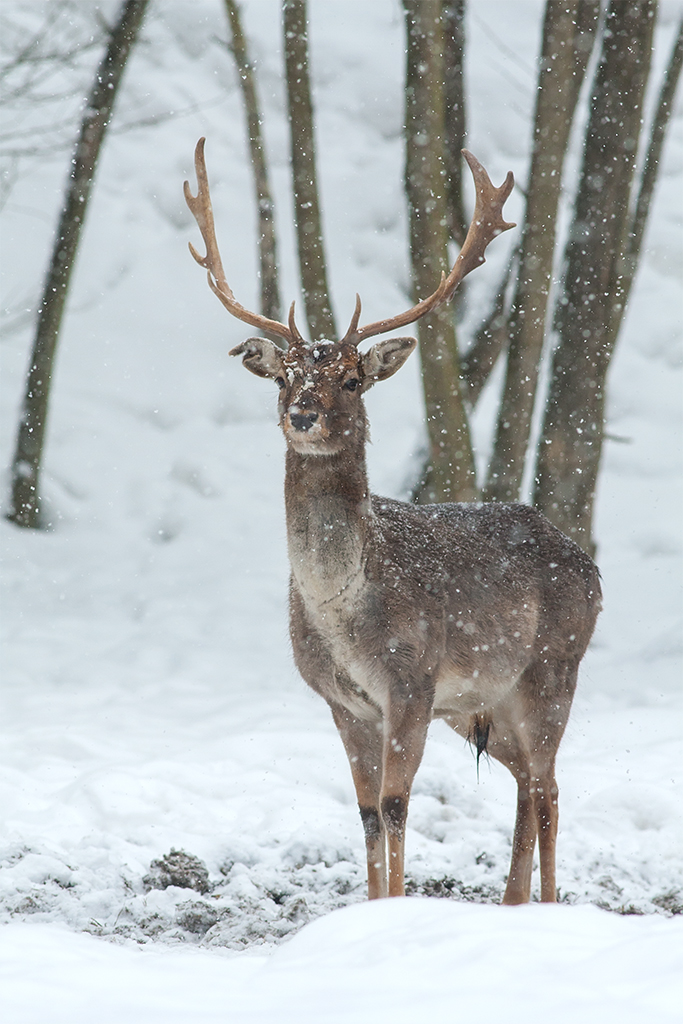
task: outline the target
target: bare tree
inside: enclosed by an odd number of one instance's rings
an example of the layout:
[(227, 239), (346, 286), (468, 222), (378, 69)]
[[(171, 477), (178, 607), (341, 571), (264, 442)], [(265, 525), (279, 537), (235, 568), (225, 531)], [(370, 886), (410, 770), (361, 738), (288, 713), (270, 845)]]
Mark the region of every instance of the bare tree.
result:
[[(506, 350), (512, 330), (511, 319), (516, 303), (515, 294), (522, 295), (519, 277), (520, 244), (513, 251), (491, 307), (461, 360), (461, 373), (466, 384), (468, 401), (472, 405), (476, 404), (482, 389), (502, 352)], [(600, 9), (599, 0), (581, 0), (576, 6), (572, 44), (573, 56), (573, 67), (570, 81), (563, 86), (567, 111), (574, 110), (594, 45)], [(553, 21), (557, 21), (557, 10), (562, 5), (550, 0), (544, 18), (544, 44), (548, 43)], [(552, 121), (554, 114), (549, 105), (538, 102), (534, 126), (534, 149), (538, 143), (538, 117), (542, 110)], [(544, 172), (543, 162), (539, 160), (530, 170), (529, 191), (533, 194), (535, 175)], [(520, 374), (509, 376), (511, 388), (520, 388)], [(523, 369), (523, 360), (516, 359), (517, 370)], [(506, 433), (500, 430), (501, 444), (506, 442)], [(541, 124), (540, 135), (547, 129)], [(530, 256), (527, 256), (527, 270), (530, 265)], [(551, 227), (554, 234), (555, 223)], [(546, 66), (545, 76), (549, 74)]]
[(230, 25), (232, 40), (231, 50), (237, 66), (246, 115), (250, 156), (253, 170), (259, 229), (259, 244), (261, 311), (268, 319), (281, 320), (281, 304), (279, 291), (277, 249), (274, 220), (274, 206), (268, 178), (267, 166), (261, 128), (262, 119), (257, 94), (253, 63), (249, 57), (246, 39), (242, 25), (239, 6), (234, 0), (225, 0), (226, 11)]
[[(612, 0), (602, 18), (597, 0), (548, 0), (546, 5), (530, 168), (520, 246), (512, 255), (491, 308), (460, 364), (459, 373), (468, 404), (474, 404), (501, 351), (509, 350), (497, 429), (484, 496), (488, 500), (520, 500), (525, 465), (534, 454), (531, 448), (531, 417), (539, 397), (545, 408), (545, 422), (537, 459), (534, 502), (555, 524), (592, 552), (591, 518), (603, 433), (605, 378), (636, 269), (671, 103), (683, 60), (680, 32), (663, 84), (642, 171), (637, 161), (644, 95), (648, 80), (656, 2), (648, 0), (627, 4)], [(442, 51), (438, 45), (415, 47), (417, 39), (439, 38), (439, 20), (446, 22), (445, 10), (404, 0), (408, 31), (407, 109), (418, 111), (414, 121), (419, 151), (411, 165), (411, 118), (407, 115), (408, 192), (415, 282), (430, 252), (443, 251), (438, 222), (426, 231), (427, 213), (415, 217), (416, 196), (430, 212), (441, 209), (440, 165), (443, 134), (448, 136), (440, 93), (447, 93)], [(562, 286), (553, 296), (553, 267), (566, 240), (557, 237), (559, 198), (572, 121), (591, 55), (599, 44), (594, 80), (591, 88), (590, 119), (584, 133), (584, 165), (575, 189), (574, 216), (564, 251)], [(443, 466), (438, 475), (452, 482), (462, 470), (463, 444), (452, 440), (453, 402), (427, 400), (430, 458)], [(457, 363), (443, 341), (436, 357), (437, 381), (421, 338), (426, 397), (434, 386), (461, 400), (452, 378)], [(549, 392), (537, 397), (539, 364), (556, 336)], [(467, 478), (460, 490), (448, 497), (469, 499), (473, 489)], [(447, 496), (443, 489), (420, 487), (433, 499)], [(426, 240), (422, 251), (416, 243), (421, 229)], [(445, 443), (435, 452), (434, 437)], [(421, 88), (427, 99), (418, 107)], [(436, 475), (431, 467), (426, 479)]]
[(673, 101), (683, 66), (683, 19), (679, 24), (678, 30), (660, 92), (653, 122), (642, 174), (631, 220), (621, 283), (623, 302), (616, 309), (610, 325), (616, 339), (640, 260), (642, 245), (657, 177), (662, 150), (672, 109)]
[(594, 546), (591, 535), (593, 502), (603, 439), (606, 374), (614, 349), (637, 256), (634, 249), (638, 232), (642, 242), (642, 224), (635, 231), (633, 194), (637, 186), (637, 160), (644, 97), (648, 79), (656, 8), (654, 0), (636, 0), (628, 4), (611, 0), (607, 13), (599, 63), (592, 92), (581, 173), (565, 255), (565, 269), (554, 321), (559, 339), (553, 357), (550, 387), (538, 455), (534, 503), (560, 528), (590, 552)]
[(39, 483), (54, 357), (70, 281), (93, 182), (98, 157), (110, 120), (125, 65), (142, 23), (148, 0), (125, 0), (120, 9), (118, 20), (110, 32), (107, 50), (98, 69), (88, 98), (72, 165), (40, 308), (30, 363), (12, 470), (12, 508), (7, 517), (19, 526), (34, 528), (40, 526), (40, 500)]
[(598, 17), (598, 5), (575, 0), (551, 0), (546, 4), (533, 131), (533, 140), (526, 206), (516, 287), (507, 329), (509, 337), (505, 384), (499, 410), (496, 438), (484, 497), (489, 500), (519, 500), (529, 440), (539, 366), (546, 333), (546, 321), (551, 289), (558, 209), (563, 179), (563, 169), (573, 117), (585, 66), (585, 49), (576, 49), (577, 23), (581, 14), (588, 10), (591, 28)]
[(306, 0), (283, 0), (283, 20), (287, 94), (291, 136), (291, 154), (295, 215), (301, 284), (309, 331), (313, 339), (331, 339), (337, 336), (329, 294), (321, 222), (316, 170), (313, 111), (309, 77), (309, 73)]
[(461, 151), (465, 146), (466, 122), (464, 75), (465, 23), (465, 0), (443, 0), (442, 17), (444, 32), (444, 70), (443, 74), (444, 104), (444, 156), (447, 179), (451, 237), (459, 246), (464, 243), (467, 231), (467, 223), (463, 199), (463, 165)]
[[(404, 0), (407, 40), (406, 100), (405, 130), (406, 136), (406, 167), (405, 178), (410, 220), (410, 246), (414, 300), (429, 294), (442, 272), (447, 272), (449, 227), (447, 196), (447, 176), (444, 155), (444, 35), (441, 0)], [(473, 500), (477, 497), (475, 469), (467, 415), (460, 386), (459, 357), (452, 310), (448, 304), (425, 316), (419, 323), (420, 352), (429, 444), (429, 468), (416, 496), (425, 501)]]

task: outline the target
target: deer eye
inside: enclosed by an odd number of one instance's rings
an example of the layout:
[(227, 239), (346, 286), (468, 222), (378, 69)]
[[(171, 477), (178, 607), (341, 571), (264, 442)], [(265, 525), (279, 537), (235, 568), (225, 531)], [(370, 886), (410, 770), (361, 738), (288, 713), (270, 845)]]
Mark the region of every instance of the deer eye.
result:
[(285, 381), (283, 377), (279, 376), (275, 379), (275, 381), (279, 389), (282, 390), (285, 386)]
[(352, 378), (347, 381), (343, 384), (344, 389), (351, 391), (355, 391), (361, 382), (357, 378)]

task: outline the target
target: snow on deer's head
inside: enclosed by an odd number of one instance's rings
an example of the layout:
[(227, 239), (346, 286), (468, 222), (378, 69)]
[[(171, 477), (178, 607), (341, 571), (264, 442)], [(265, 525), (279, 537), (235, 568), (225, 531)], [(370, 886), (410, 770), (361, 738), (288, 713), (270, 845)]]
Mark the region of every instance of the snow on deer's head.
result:
[(415, 347), (416, 341), (412, 338), (392, 338), (376, 343), (367, 353), (360, 353), (354, 341), (345, 339), (339, 342), (325, 340), (309, 345), (293, 344), (284, 352), (271, 341), (259, 338), (250, 338), (232, 350), (231, 355), (242, 355), (244, 366), (256, 375), (274, 380), (279, 388), (279, 408), (280, 424), (289, 445), (301, 454), (320, 455), (334, 455), (360, 433), (365, 436), (366, 416), (362, 396), (374, 383), (392, 376), (403, 364)]

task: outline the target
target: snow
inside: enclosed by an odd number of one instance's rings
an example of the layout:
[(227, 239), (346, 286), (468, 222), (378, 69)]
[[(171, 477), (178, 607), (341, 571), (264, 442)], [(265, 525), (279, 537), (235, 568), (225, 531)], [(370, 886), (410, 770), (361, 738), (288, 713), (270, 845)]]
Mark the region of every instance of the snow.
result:
[[(316, 920), (268, 957), (247, 954), (229, 959), (201, 954), (197, 950), (157, 949), (151, 952), (103, 945), (88, 937), (63, 931), (56, 925), (17, 925), (0, 936), (0, 956), (12, 981), (5, 987), (9, 1019), (27, 1024), (95, 1019), (105, 1024), (126, 1020), (131, 1024), (236, 1021), (252, 1024), (347, 1023), (409, 1024), (425, 1019), (437, 1023), (475, 1019), (485, 1005), (487, 1015), (519, 1024), (538, 1014), (563, 1024), (617, 1020), (622, 1024), (639, 1024), (652, 1018), (667, 1024), (679, 1021), (683, 992), (680, 959), (683, 921), (658, 918), (619, 918), (590, 907), (484, 907), (420, 898), (357, 904)], [(26, 1007), (26, 986), (31, 985), (32, 1006)], [(40, 976), (27, 965), (41, 964)]]
[[(609, 430), (597, 510), (598, 554), (606, 600), (560, 755), (559, 907), (500, 908), (514, 816), (514, 783), (501, 766), (483, 764), (440, 722), (433, 726), (411, 803), (407, 844), (409, 899), (365, 904), (362, 832), (346, 759), (326, 707), (299, 679), (291, 663), (286, 614), (287, 570), (282, 494), (283, 446), (276, 424), (276, 390), (226, 355), (247, 333), (211, 296), (186, 247), (198, 234), (181, 196), (197, 138), (204, 133), (217, 228), (228, 278), (240, 302), (256, 305), (255, 217), (235, 70), (215, 38), (226, 39), (222, 4), (197, 0), (153, 6), (127, 75), (97, 178), (57, 360), (44, 475), (52, 529), (34, 534), (0, 521), (3, 562), (3, 675), (0, 723), (0, 1007), (10, 1023), (106, 1021), (438, 1021), (497, 1014), (514, 1023), (542, 1009), (558, 1020), (681, 1021), (683, 948), (683, 751), (681, 667), (681, 180), (683, 173), (683, 107), (678, 96), (642, 263), (610, 379)], [(312, 3), (311, 45), (327, 248), (338, 323), (345, 327), (360, 289), (368, 322), (405, 306), (407, 274), (401, 145), (403, 40), (400, 7), (391, 0), (337, 3)], [(499, 183), (510, 166), (524, 182), (542, 3), (473, 4), (469, 27), (470, 147)], [(15, 317), (39, 296), (68, 158), (66, 153), (26, 162), (3, 211), (3, 304)], [(244, 21), (257, 58), (280, 236), (283, 296), (297, 298), (277, 2), (246, 0)], [(376, 492), (403, 497), (424, 438), (416, 357), (370, 394), (370, 475)], [(0, 434), (4, 465), (10, 461), (31, 334), (26, 323), (4, 340)], [(175, 849), (202, 859), (211, 889), (149, 888), (150, 865)], [(470, 328), (507, 257), (503, 238), (470, 288)], [(682, 4), (661, 2), (656, 65), (662, 70)], [(477, 446), (484, 453), (491, 433), (494, 381), (476, 416)], [(157, 125), (124, 132), (117, 128), (155, 115)], [(519, 197), (511, 197), (509, 218), (519, 217)], [(4, 11), (41, 9), (8, 1)]]

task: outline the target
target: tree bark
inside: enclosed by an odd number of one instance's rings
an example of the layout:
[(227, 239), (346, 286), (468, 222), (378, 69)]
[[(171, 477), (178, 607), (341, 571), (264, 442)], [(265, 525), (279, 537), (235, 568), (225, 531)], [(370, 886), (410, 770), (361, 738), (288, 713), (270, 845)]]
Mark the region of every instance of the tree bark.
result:
[[(476, 333), (472, 343), (461, 359), (461, 373), (467, 385), (468, 404), (475, 405), (498, 359), (508, 346), (510, 329), (509, 325), (511, 304), (515, 293), (519, 266), (519, 246), (514, 252), (509, 262), (491, 308)], [(573, 86), (579, 93), (585, 76), (586, 67), (593, 49), (600, 10), (600, 0), (580, 0), (577, 10), (574, 38), (574, 67)], [(572, 97), (570, 105), (574, 108), (578, 97)]]
[[(235, 0), (224, 0), (232, 37), (232, 51), (238, 70), (247, 119), (249, 150), (253, 170), (255, 194), (258, 214), (260, 281), (260, 310), (263, 315), (275, 321), (282, 321), (278, 274), (277, 249), (274, 220), (274, 205), (269, 184), (265, 152), (261, 130), (262, 119), (258, 102), (253, 64), (249, 58), (246, 41), (242, 26), (239, 7)], [(271, 335), (271, 339), (281, 346), (282, 340)]]
[(593, 503), (603, 439), (605, 380), (624, 306), (630, 225), (630, 198), (633, 193), (644, 95), (649, 72), (656, 4), (652, 0), (610, 1), (605, 22), (600, 59), (594, 84), (574, 216), (565, 252), (565, 273), (554, 320), (559, 339), (552, 361), (550, 388), (538, 454), (534, 503), (555, 524), (592, 554), (594, 547), (591, 536)]
[(477, 330), (470, 346), (461, 357), (461, 374), (465, 383), (468, 404), (473, 407), (476, 403), (498, 359), (508, 343), (509, 293), (514, 286), (519, 260), (519, 246), (513, 251), (491, 308), (486, 318)]
[[(406, 118), (406, 189), (409, 207), (412, 277), (415, 300), (431, 293), (438, 283), (442, 271), (448, 272), (448, 241), (447, 182), (443, 146), (444, 127), (443, 68), (444, 41), (441, 0), (404, 0), (407, 35)], [(461, 392), (459, 362), (452, 307), (446, 305), (421, 319), (418, 329), (429, 442), (429, 470), (417, 500), (436, 501), (475, 500), (477, 496), (475, 469), (466, 410)]]
[(448, 202), (451, 237), (459, 247), (464, 243), (468, 228), (463, 199), (463, 162), (461, 151), (465, 147), (466, 125), (465, 95), (464, 88), (465, 0), (443, 0), (442, 16), (444, 27), (444, 155), (448, 186)]
[(302, 291), (311, 340), (332, 339), (337, 337), (328, 289), (316, 176), (313, 113), (309, 77), (306, 0), (283, 0), (284, 43), (288, 105), (291, 135), (291, 154), (298, 253)]
[(12, 471), (12, 509), (7, 517), (21, 527), (36, 528), (40, 525), (40, 499), (39, 484), (54, 358), (72, 271), (76, 257), (100, 151), (110, 120), (124, 68), (141, 26), (148, 0), (127, 0), (121, 6), (117, 23), (111, 31), (107, 51), (98, 69), (87, 103), (78, 141), (74, 152), (71, 171), (44, 290), (32, 352)]
[(497, 432), (484, 495), (485, 500), (519, 501), (529, 440), (551, 288), (557, 217), (564, 161), (581, 81), (577, 68), (576, 28), (581, 0), (549, 0), (546, 5), (534, 125), (534, 136), (519, 270), (509, 323), (509, 340), (505, 382), (497, 423)]
[(638, 268), (650, 207), (659, 168), (659, 163), (673, 104), (673, 100), (680, 77), (683, 64), (683, 21), (681, 21), (660, 92), (651, 130), (644, 166), (629, 235), (627, 253), (622, 284), (624, 299), (620, 310), (616, 310), (612, 328), (616, 340), (636, 272)]

